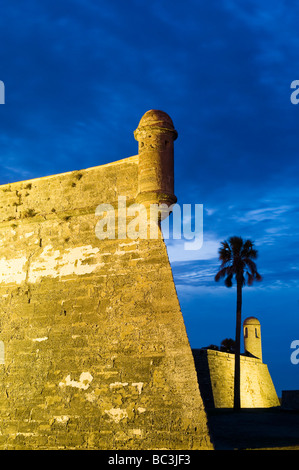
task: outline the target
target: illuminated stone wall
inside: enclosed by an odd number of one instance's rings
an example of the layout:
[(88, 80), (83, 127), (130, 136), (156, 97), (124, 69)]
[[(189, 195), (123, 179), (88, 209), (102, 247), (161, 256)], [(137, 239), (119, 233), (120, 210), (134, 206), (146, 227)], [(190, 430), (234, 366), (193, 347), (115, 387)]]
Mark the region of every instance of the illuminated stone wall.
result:
[(98, 219), (95, 215), (96, 207), (102, 203), (116, 204), (119, 195), (126, 196), (128, 204), (134, 202), (138, 191), (138, 169), (139, 155), (103, 166), (0, 186), (0, 282), (1, 304), (0, 327), (1, 354), (0, 369), (0, 449), (194, 449), (211, 448), (206, 416), (199, 390), (193, 358), (179, 305), (164, 240), (118, 239), (101, 240), (94, 234)]
[[(233, 408), (234, 375), (234, 354), (227, 353), (213, 350), (202, 350), (198, 349), (193, 351), (201, 393), (205, 404), (207, 408)], [(280, 405), (278, 397), (267, 366), (258, 359), (241, 355), (241, 407), (246, 408), (265, 408), (278, 406)]]

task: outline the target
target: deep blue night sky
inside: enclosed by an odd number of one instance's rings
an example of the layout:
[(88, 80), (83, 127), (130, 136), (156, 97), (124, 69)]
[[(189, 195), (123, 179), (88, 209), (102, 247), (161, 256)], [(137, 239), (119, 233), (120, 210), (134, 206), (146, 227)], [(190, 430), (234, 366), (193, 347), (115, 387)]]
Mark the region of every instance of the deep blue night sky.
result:
[(175, 191), (180, 204), (204, 204), (204, 244), (200, 251), (183, 250), (183, 241), (167, 242), (178, 294), (191, 346), (196, 347), (218, 344), (226, 337), (234, 337), (236, 291), (213, 281), (219, 265), (218, 248), (221, 241), (235, 234), (254, 240), (259, 251), (258, 266), (264, 282), (244, 288), (243, 317), (258, 316), (262, 326), (263, 354), (279, 395), (282, 389), (299, 389), (299, 366), (291, 363), (291, 342), (299, 339), (298, 192), (299, 106), (291, 103), (291, 82), (299, 79), (299, 5), (294, 2), (272, 1), (221, 0), (172, 2), (168, 0), (137, 1), (53, 0), (17, 2), (13, 0), (0, 9), (0, 78), (5, 84), (5, 105), (0, 106), (0, 184), (100, 165), (137, 154), (138, 148), (133, 133), (142, 115), (149, 109), (161, 109), (170, 115), (179, 134), (175, 147)]

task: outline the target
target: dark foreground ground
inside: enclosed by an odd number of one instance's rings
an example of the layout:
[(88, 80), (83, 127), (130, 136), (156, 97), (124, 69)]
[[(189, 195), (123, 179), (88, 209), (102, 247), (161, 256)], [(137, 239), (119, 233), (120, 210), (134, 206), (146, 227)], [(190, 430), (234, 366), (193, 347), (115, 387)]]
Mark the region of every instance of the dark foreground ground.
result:
[(216, 450), (299, 450), (299, 411), (287, 411), (280, 408), (269, 408), (267, 409), (243, 409), (238, 412), (228, 409), (220, 409), (208, 411), (208, 420), (212, 439)]

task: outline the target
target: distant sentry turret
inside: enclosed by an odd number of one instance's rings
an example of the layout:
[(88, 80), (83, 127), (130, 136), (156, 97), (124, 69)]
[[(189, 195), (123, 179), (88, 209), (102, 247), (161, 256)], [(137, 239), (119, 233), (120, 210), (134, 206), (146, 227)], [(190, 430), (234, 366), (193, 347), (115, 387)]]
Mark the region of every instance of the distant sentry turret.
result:
[(258, 319), (254, 317), (249, 317), (244, 320), (243, 326), (244, 336), (244, 344), (245, 352), (249, 355), (259, 359), (262, 361), (262, 354), (261, 331), (261, 327), (260, 323)]

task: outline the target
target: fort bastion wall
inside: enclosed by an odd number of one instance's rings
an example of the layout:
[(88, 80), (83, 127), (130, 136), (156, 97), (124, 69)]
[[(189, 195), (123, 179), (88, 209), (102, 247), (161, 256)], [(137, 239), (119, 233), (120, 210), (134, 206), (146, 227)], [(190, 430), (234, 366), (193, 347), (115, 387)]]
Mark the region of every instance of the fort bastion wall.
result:
[[(133, 203), (140, 192), (139, 163), (140, 154), (107, 165), (0, 186), (0, 339), (2, 346), (0, 370), (0, 449), (201, 449), (212, 448), (192, 355), (163, 239), (99, 239), (94, 231), (99, 218), (94, 213), (100, 203), (116, 204), (119, 195), (127, 197), (127, 204)], [(154, 188), (148, 183), (153, 177), (142, 174), (150, 188), (150, 197), (159, 200)], [(172, 201), (168, 184), (161, 192)], [(163, 165), (163, 152), (159, 153), (157, 166)]]
[[(193, 351), (201, 394), (206, 408), (233, 408), (234, 398), (234, 367), (235, 355), (228, 353), (214, 350), (194, 349)], [(241, 408), (267, 408), (281, 406), (267, 365), (260, 360), (253, 357), (241, 355)]]

